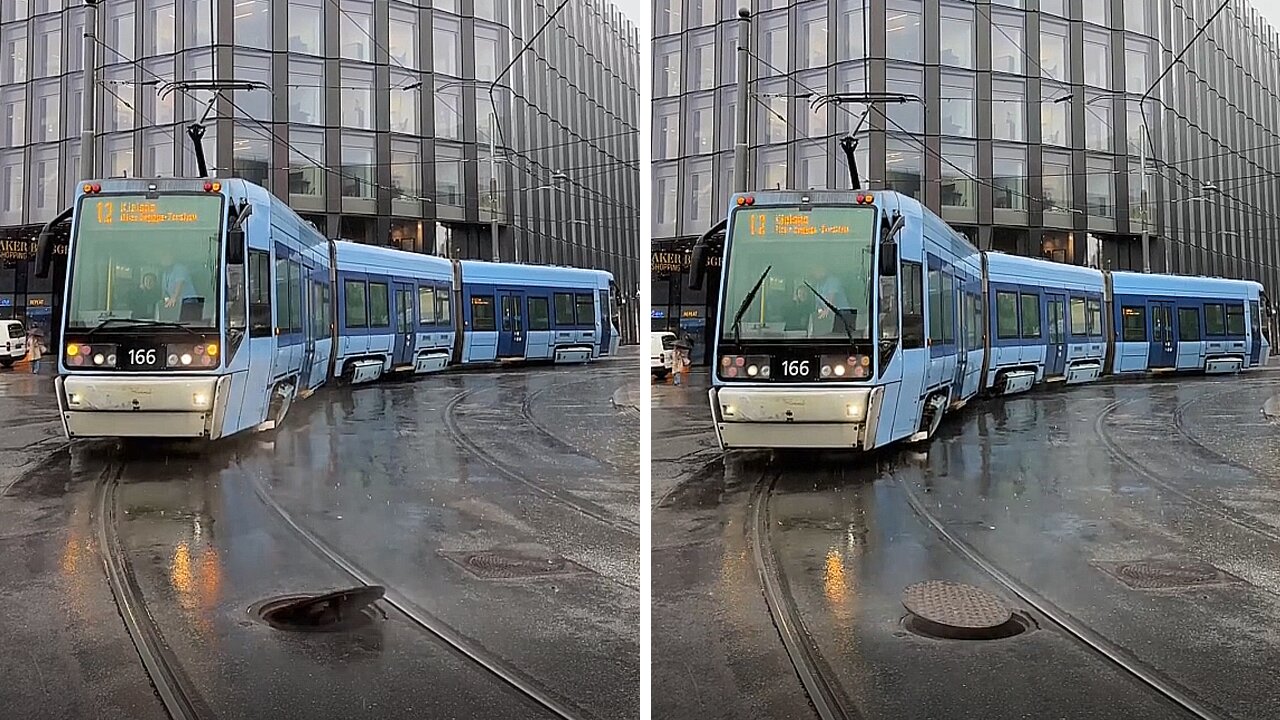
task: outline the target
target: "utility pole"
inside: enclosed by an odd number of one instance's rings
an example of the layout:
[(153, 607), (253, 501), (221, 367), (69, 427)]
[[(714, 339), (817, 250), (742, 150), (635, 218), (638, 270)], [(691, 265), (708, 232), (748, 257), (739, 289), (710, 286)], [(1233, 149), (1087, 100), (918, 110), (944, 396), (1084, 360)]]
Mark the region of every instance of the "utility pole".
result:
[(1144, 273), (1151, 273), (1149, 241), (1149, 216), (1151, 205), (1148, 194), (1147, 143), (1150, 137), (1146, 127), (1145, 111), (1142, 115), (1144, 137), (1140, 141), (1141, 192), (1143, 219), (1141, 242), (1141, 249), (1143, 269)]
[(83, 70), (82, 114), (80, 180), (88, 180), (95, 177), (95, 141), (96, 133), (94, 127), (96, 88), (95, 82), (96, 66), (96, 42), (97, 8), (101, 0), (84, 0), (85, 5), (82, 61), (84, 65)]
[(496, 112), (491, 112), (490, 119), (490, 187), (491, 209), (491, 238), (493, 262), (500, 262), (498, 231), (497, 177), (496, 148)]
[(749, 54), (751, 22), (749, 8), (740, 8), (738, 12), (738, 35), (736, 101), (737, 105), (736, 130), (734, 153), (734, 192), (746, 192), (749, 187), (747, 173), (749, 115), (748, 106), (750, 99), (748, 94)]

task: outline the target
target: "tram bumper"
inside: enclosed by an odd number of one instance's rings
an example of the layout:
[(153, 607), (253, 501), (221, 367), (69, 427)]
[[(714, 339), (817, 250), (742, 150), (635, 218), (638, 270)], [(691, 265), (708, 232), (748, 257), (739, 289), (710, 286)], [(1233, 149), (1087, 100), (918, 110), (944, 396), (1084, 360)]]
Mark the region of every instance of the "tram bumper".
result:
[(57, 378), (56, 387), (64, 430), (68, 438), (146, 437), (155, 438), (204, 438), (215, 439), (221, 435), (231, 376), (185, 377), (70, 375)]
[(709, 396), (718, 439), (722, 449), (792, 448), (869, 450), (874, 447), (883, 394), (882, 387), (834, 388), (808, 387), (720, 387), (710, 389)]

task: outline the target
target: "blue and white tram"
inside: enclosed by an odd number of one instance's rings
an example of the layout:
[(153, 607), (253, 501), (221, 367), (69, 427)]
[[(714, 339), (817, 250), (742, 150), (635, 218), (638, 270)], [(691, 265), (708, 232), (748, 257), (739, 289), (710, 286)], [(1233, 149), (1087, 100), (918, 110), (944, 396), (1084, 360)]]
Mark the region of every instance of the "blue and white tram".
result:
[(877, 448), (897, 441), (930, 439), (946, 413), (958, 409), (978, 394), (1016, 394), (1043, 383), (1084, 384), (1105, 375), (1170, 370), (1232, 372), (1265, 365), (1269, 352), (1265, 294), (1255, 282), (1102, 271), (979, 250), (918, 202), (895, 192), (773, 191), (735, 196), (727, 225), (710, 402), (721, 448)]
[(242, 180), (116, 179), (83, 183), (73, 210), (69, 265), (56, 388), (67, 437), (225, 437), (249, 429), (270, 429), (283, 420), (293, 402), (331, 381), (368, 382), (393, 372), (429, 373), (462, 364), (501, 361), (583, 362), (617, 353), (616, 290), (609, 272), (452, 260), (328, 239), (260, 186)]

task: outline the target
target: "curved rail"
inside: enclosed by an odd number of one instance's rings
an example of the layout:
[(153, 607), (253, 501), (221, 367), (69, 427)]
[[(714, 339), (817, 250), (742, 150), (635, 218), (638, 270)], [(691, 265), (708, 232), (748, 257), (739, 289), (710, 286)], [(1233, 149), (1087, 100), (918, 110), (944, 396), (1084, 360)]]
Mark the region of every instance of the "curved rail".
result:
[(1105, 430), (1106, 418), (1120, 406), (1130, 401), (1124, 400), (1117, 400), (1106, 406), (1100, 413), (1094, 424), (1095, 434), (1111, 455), (1155, 486), (1202, 510), (1238, 526), (1274, 541), (1280, 542), (1280, 531), (1262, 522), (1256, 518), (1234, 510), (1220, 502), (1199, 498), (1163, 479), (1149, 470), (1122, 449), (1107, 434)]
[(821, 720), (850, 720), (859, 716), (845, 708), (836, 689), (838, 685), (828, 674), (820, 661), (818, 652), (809, 643), (803, 621), (785, 588), (769, 539), (768, 500), (781, 471), (765, 471), (753, 492), (752, 522), (749, 523), (754, 561), (760, 577), (764, 596), (771, 616), (793, 666), (813, 706)]
[(1095, 631), (998, 567), (973, 546), (952, 532), (928, 509), (906, 481), (898, 478), (898, 484), (903, 491), (913, 512), (952, 548), (1022, 601), (1033, 608), (1087, 648), (1100, 655), (1170, 702), (1196, 717), (1205, 720), (1219, 720), (1222, 716), (1196, 699), (1181, 685), (1133, 659), (1128, 651)]
[(212, 715), (203, 708), (198, 695), (182, 672), (180, 665), (168, 649), (161, 633), (145, 608), (145, 602), (117, 533), (115, 490), (126, 467), (123, 463), (111, 462), (103, 472), (96, 486), (97, 535), (108, 583), (119, 612), (142, 663), (168, 715), (175, 720), (195, 720)]
[(251, 476), (249, 480), (260, 500), (275, 512), (285, 524), (304, 540), (320, 555), (361, 584), (367, 586), (379, 585), (387, 588), (383, 599), (422, 630), (444, 642), (457, 652), (500, 680), (556, 717), (565, 720), (580, 720), (585, 714), (569, 707), (549, 694), (517, 669), (509, 667), (501, 660), (485, 650), (476, 642), (465, 636), (430, 614), (342, 555), (321, 538), (300, 523), (273, 498), (258, 478)]
[(607, 459), (599, 457), (593, 453), (583, 450), (551, 430), (535, 418), (531, 407), (534, 399), (553, 389), (559, 391), (571, 386), (585, 383), (596, 378), (579, 379), (568, 382), (556, 384), (527, 393), (523, 397), (520, 410), (521, 416), (529, 426), (548, 439), (553, 445), (570, 453), (604, 465), (618, 472), (624, 471), (611, 461)]
[(639, 523), (616, 514), (591, 501), (569, 492), (559, 491), (547, 487), (542, 483), (531, 479), (511, 468), (496, 458), (488, 451), (467, 437), (458, 425), (455, 415), (458, 406), (476, 390), (472, 389), (458, 394), (444, 407), (444, 426), (448, 432), (459, 445), (507, 478), (516, 481), (553, 500), (570, 507), (582, 514), (615, 529), (631, 535), (639, 536)]

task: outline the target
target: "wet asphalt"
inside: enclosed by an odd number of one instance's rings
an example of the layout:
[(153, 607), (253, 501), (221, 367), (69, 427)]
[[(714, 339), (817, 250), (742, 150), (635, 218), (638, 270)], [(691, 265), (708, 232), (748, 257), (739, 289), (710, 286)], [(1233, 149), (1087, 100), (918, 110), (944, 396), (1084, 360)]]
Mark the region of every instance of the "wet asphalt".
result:
[[(1280, 575), (1274, 559), (1280, 554), (1280, 428), (1262, 410), (1280, 405), (1280, 375), (1270, 371), (1234, 378), (1184, 378), (1068, 388), (976, 403), (947, 421), (932, 444), (865, 455), (737, 453), (721, 456), (708, 421), (705, 375), (693, 374), (693, 387), (655, 385), (653, 421), (653, 676), (655, 718), (816, 717), (771, 615), (753, 553), (755, 494), (768, 487), (767, 538), (786, 597), (803, 625), (804, 637), (850, 718), (1113, 718), (1193, 716), (1139, 679), (1140, 675), (1198, 705), (1211, 717), (1271, 718), (1280, 706)], [(993, 593), (1024, 618), (1029, 630), (1013, 637), (986, 641), (935, 639), (908, 630), (901, 595), (906, 586), (931, 579), (967, 583)]]
[[(583, 368), (536, 368), (499, 372), (465, 372), (323, 392), (295, 406), (279, 433), (231, 440), (212, 449), (181, 443), (63, 443), (47, 379), (0, 373), (0, 543), (4, 543), (0, 640), (23, 649), (0, 660), (9, 681), (0, 686), (0, 707), (13, 717), (165, 717), (123, 624), (104, 576), (96, 532), (95, 484), (105, 474), (118, 475), (116, 528), (137, 589), (202, 717), (250, 718), (539, 718), (553, 715), (475, 660), (421, 627), (426, 622), (493, 667), (582, 718), (635, 717), (639, 701), (639, 417), (611, 400), (636, 384), (635, 349), (623, 357)], [(381, 584), (403, 612), (384, 600), (370, 618), (340, 633), (286, 632), (269, 627), (253, 611), (266, 599), (352, 587), (362, 580)]]

